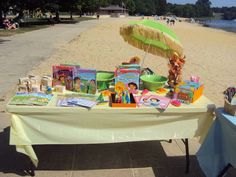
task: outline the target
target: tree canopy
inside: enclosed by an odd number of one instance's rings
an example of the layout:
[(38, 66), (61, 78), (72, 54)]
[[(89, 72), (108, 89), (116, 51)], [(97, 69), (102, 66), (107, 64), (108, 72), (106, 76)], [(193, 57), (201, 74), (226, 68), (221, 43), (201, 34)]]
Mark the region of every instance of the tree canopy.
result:
[(183, 5), (167, 3), (167, 0), (106, 0), (0, 0), (0, 18), (5, 15), (11, 6), (17, 14), (18, 13), (21, 18), (23, 10), (27, 10), (32, 11), (36, 9), (40, 9), (44, 12), (48, 11), (53, 12), (57, 12), (61, 11), (70, 13), (72, 19), (72, 13), (75, 12), (80, 13), (80, 14), (89, 12), (90, 13), (94, 13), (98, 11), (100, 7), (104, 7), (113, 4), (121, 6), (127, 8), (130, 15), (136, 15), (134, 14), (145, 15), (159, 15), (172, 14), (177, 16), (186, 17), (205, 17), (212, 16), (213, 10), (221, 11), (219, 12), (224, 14), (223, 15), (225, 19), (232, 19), (236, 18), (236, 7), (228, 8), (211, 8), (211, 0), (199, 0), (194, 4), (187, 4)]

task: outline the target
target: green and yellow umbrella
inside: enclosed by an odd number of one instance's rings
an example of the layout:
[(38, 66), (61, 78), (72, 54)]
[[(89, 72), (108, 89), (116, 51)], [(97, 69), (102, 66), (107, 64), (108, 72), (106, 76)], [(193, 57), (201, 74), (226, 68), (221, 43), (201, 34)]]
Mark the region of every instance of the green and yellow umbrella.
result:
[(176, 34), (169, 28), (163, 24), (156, 22), (152, 20), (145, 19), (137, 22), (133, 22), (128, 25), (125, 25), (120, 28), (120, 33), (124, 40), (133, 46), (140, 49), (144, 50), (145, 52), (152, 53), (152, 54), (166, 58), (170, 58), (174, 53), (176, 53), (180, 56), (184, 55), (183, 54), (183, 48)]

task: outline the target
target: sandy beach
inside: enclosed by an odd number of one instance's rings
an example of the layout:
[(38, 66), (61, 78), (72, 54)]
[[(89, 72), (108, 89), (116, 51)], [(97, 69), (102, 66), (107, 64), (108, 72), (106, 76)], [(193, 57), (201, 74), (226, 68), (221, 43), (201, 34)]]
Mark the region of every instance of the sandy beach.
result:
[[(196, 24), (192, 24), (185, 22), (177, 22), (176, 25), (171, 27), (179, 37), (184, 47), (184, 52), (187, 60), (183, 72), (183, 78), (188, 80), (191, 75), (200, 76), (200, 80), (205, 86), (204, 94), (219, 106), (223, 106), (223, 96), (222, 92), (229, 86), (236, 86), (236, 77), (235, 61), (236, 53), (236, 34), (216, 29), (207, 28)], [(50, 58), (46, 59), (39, 65), (32, 70), (30, 74), (44, 75), (45, 74), (51, 74), (51, 66), (63, 63), (76, 63), (86, 68), (95, 68), (98, 70), (105, 70), (114, 71), (115, 67), (123, 61), (129, 60), (133, 56), (139, 56), (143, 58), (145, 54), (143, 51), (135, 48), (123, 41), (123, 40), (119, 33), (119, 27), (131, 21), (141, 19), (139, 18), (126, 18), (112, 19), (99, 19), (102, 21), (97, 26), (86, 31), (76, 38), (56, 51)], [(167, 59), (148, 54), (145, 60), (144, 67), (149, 67), (158, 74), (166, 76), (168, 75)]]

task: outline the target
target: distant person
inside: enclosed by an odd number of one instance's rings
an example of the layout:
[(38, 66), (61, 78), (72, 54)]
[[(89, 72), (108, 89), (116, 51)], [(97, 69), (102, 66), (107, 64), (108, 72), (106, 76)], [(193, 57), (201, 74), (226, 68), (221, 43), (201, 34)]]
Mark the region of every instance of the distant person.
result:
[(97, 19), (99, 19), (100, 15), (98, 13), (97, 15)]
[(171, 24), (170, 23), (170, 19), (168, 17), (166, 20), (167, 25)]
[(175, 20), (173, 19), (170, 20), (170, 25), (174, 25), (173, 26), (175, 25)]
[(15, 29), (19, 28), (19, 24), (16, 22), (12, 22), (12, 21), (8, 19), (4, 19), (3, 22), (4, 28), (7, 29)]

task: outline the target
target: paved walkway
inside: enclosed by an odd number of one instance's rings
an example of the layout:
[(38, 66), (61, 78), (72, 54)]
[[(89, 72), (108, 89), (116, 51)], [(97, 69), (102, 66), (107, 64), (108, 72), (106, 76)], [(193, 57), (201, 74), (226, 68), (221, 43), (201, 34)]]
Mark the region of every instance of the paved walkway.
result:
[(61, 24), (57, 25), (47, 28), (39, 30), (16, 35), (9, 37), (4, 37), (0, 38), (0, 86), (0, 99), (11, 89), (15, 86), (19, 77), (24, 76), (28, 72), (41, 61), (45, 59), (51, 55), (53, 51), (71, 40), (77, 36), (82, 32), (98, 24), (100, 22), (97, 20), (88, 20), (90, 21), (85, 21), (75, 24)]

